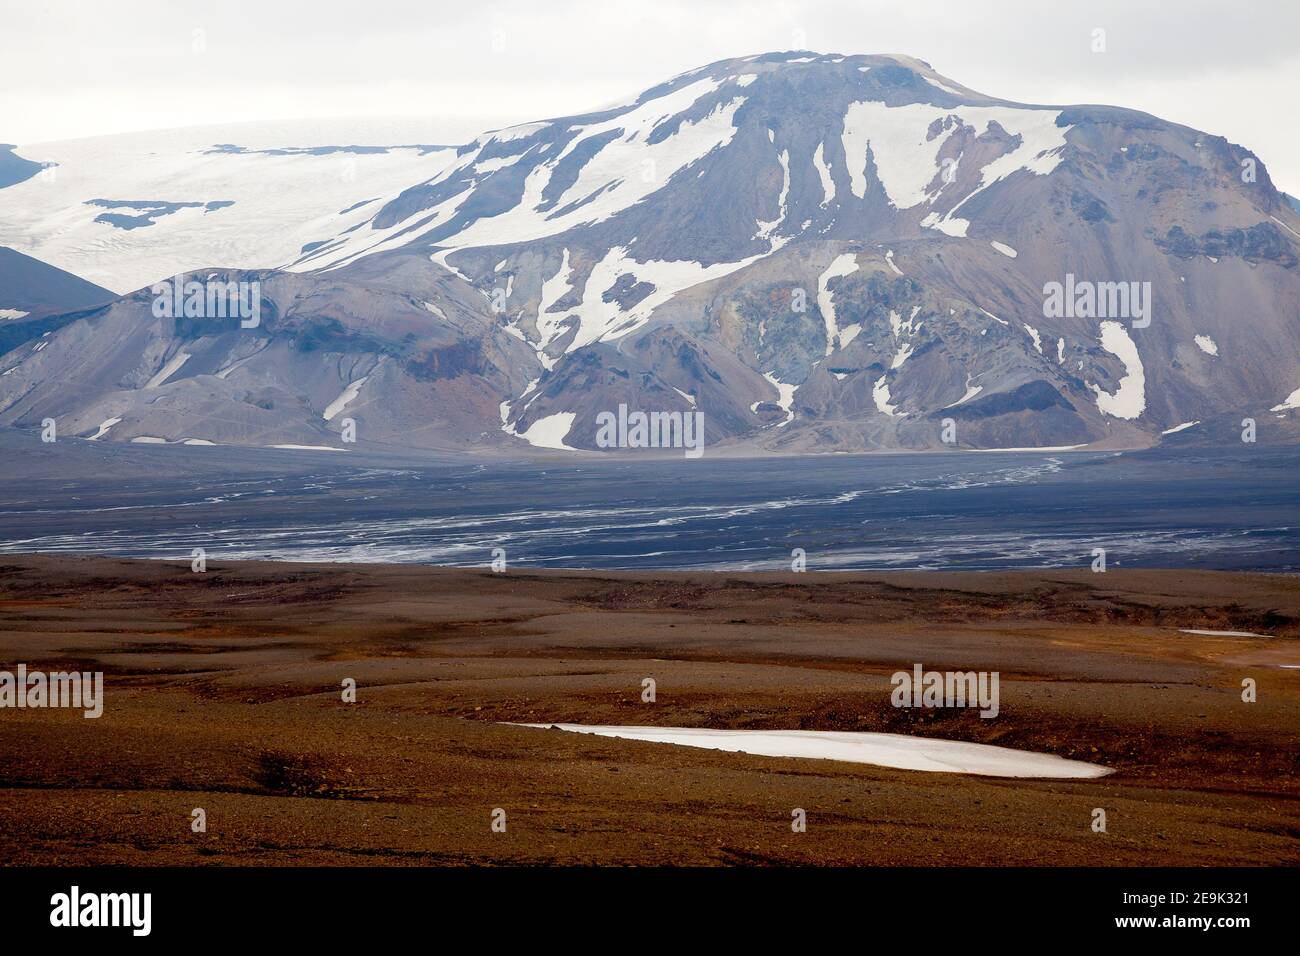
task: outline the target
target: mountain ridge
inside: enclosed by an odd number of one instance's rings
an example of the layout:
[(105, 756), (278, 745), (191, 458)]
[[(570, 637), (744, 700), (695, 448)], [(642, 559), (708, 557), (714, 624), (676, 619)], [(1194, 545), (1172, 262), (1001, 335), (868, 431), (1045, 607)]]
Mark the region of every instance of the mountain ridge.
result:
[[(1266, 344), (1297, 339), (1299, 218), (1255, 155), (1220, 138), (1121, 107), (1025, 105), (996, 99), (961, 86), (910, 57), (786, 53), (725, 60), (679, 75), (625, 103), (596, 112), (492, 130), (438, 158), (432, 174), (366, 203), (334, 236), (314, 237), (272, 282), (320, 305), (317, 322), (350, 328), (391, 324), (375, 303), (411, 302), (437, 360), (401, 346), (333, 342), (332, 366), (280, 356), (281, 370), (230, 350), (164, 383), (162, 392), (197, 390), (185, 381), (243, 363), (220, 380), (277, 389), (275, 437), (305, 445), (331, 441), (324, 405), (359, 381), (359, 439), (396, 436), (441, 449), (595, 448), (596, 417), (624, 405), (669, 413), (704, 412), (710, 442), (768, 453), (959, 447), (1139, 447), (1250, 411), (1289, 430), (1300, 369), (1294, 356)], [(108, 437), (257, 442), (231, 428), (199, 436), (204, 399), (223, 407), (222, 420), (241, 422), (248, 395), (224, 385), (188, 399), (167, 423), (154, 414), (161, 399), (128, 385), (190, 348), (172, 326), (141, 318), (138, 292), (111, 307), (116, 337), (141, 335), (135, 373), (119, 372), (67, 411), (78, 435), (118, 417)], [(41, 372), (10, 352), (0, 379), (0, 423), (26, 425), (59, 389), (58, 336)], [(1068, 281), (1151, 289), (1152, 315), (1048, 315), (1044, 289)], [(227, 334), (189, 341), (204, 349), (237, 349)], [(252, 335), (299, 342), (278, 320)], [(1251, 342), (1231, 318), (1244, 310), (1253, 317)], [(453, 403), (455, 415), (435, 413), (428, 402)], [(271, 297), (278, 316), (293, 306)]]

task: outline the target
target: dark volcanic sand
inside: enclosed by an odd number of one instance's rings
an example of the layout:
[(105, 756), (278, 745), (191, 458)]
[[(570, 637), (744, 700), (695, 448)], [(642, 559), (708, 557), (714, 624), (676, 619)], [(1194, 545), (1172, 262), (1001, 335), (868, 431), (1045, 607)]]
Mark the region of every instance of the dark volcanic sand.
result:
[[(1300, 672), (1279, 666), (1300, 663), (1300, 579), (1280, 576), (1164, 571), (842, 574), (759, 574), (506, 572), (371, 565), (212, 564), (204, 575), (179, 564), (86, 558), (6, 556), (0, 560), (0, 668), (105, 670), (106, 710), (98, 721), (60, 710), (0, 710), (0, 853), (8, 863), (251, 864), (627, 863), (1010, 864), (1268, 864), (1300, 862)], [(909, 732), (1048, 752), (1114, 767), (1117, 773), (1096, 781), (1027, 781), (905, 771), (836, 762), (758, 757), (506, 726), (501, 721)], [(1001, 671), (1001, 715), (984, 721), (971, 712), (897, 710), (889, 705), (889, 674), (919, 661), (928, 668)], [(1267, 638), (1206, 637), (1179, 633), (1178, 627), (1266, 632)], [(1259, 702), (1240, 701), (1242, 677), (1257, 679)], [(207, 809), (208, 833), (190, 832), (192, 808)], [(359, 703), (341, 703), (340, 681), (358, 681)], [(657, 703), (641, 703), (641, 678), (657, 680)], [(791, 808), (807, 810), (807, 833), (791, 833)], [(1107, 810), (1108, 833), (1090, 831), (1094, 807)], [(507, 833), (490, 832), (495, 807), (507, 810)]]

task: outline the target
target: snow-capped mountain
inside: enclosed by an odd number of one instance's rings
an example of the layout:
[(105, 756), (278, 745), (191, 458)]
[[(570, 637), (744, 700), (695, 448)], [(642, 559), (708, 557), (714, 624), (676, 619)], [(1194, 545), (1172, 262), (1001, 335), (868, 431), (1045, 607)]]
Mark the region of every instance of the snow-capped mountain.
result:
[[(59, 203), (17, 228), (29, 245), (63, 250), (57, 263), (94, 279), (95, 262), (153, 262), (141, 286), (183, 268), (262, 282), (263, 320), (257, 328), (153, 316), (147, 289), (11, 353), (0, 362), (0, 423), (29, 426), (55, 411), (75, 434), (113, 439), (336, 445), (341, 410), (358, 423), (358, 440), (429, 448), (597, 447), (598, 418), (618, 408), (704, 413), (707, 442), (774, 451), (855, 451), (875, 448), (1141, 446), (1248, 416), (1290, 430), (1300, 379), (1300, 219), (1255, 155), (1220, 138), (1117, 107), (1022, 105), (974, 93), (910, 57), (784, 53), (728, 60), (679, 76), (613, 109), (492, 131), (456, 149), (383, 150), (392, 187), (331, 209), (276, 206), (276, 221), (257, 226), (258, 190), (227, 170), (222, 186), (199, 190), (205, 204), (236, 196), (234, 207), (118, 208), (111, 214), (174, 222), (173, 235), (207, 232), (242, 204), (251, 235), (242, 245), (230, 235), (146, 248), (130, 237), (100, 258), (87, 240), (58, 232)], [(307, 149), (257, 156), (237, 145), (192, 150), (192, 164), (324, 160)]]

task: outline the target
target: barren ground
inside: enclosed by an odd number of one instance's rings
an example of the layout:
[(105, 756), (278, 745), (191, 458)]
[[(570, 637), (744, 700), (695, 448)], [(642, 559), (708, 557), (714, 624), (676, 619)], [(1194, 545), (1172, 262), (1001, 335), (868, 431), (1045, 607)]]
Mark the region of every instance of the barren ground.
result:
[[(104, 670), (107, 706), (98, 721), (64, 710), (0, 710), (0, 855), (15, 864), (541, 864), (1271, 864), (1300, 862), (1300, 671), (1281, 665), (1300, 665), (1300, 579), (1284, 576), (1165, 571), (841, 574), (731, 574), (484, 571), (373, 565), (214, 564), (198, 575), (186, 564), (83, 558), (0, 558), (0, 668)], [(1093, 782), (1010, 780), (715, 752), (508, 726), (509, 721), (891, 731), (991, 743), (1102, 763), (1117, 773)], [(909, 711), (891, 707), (889, 674), (921, 662), (926, 668), (1000, 671), (1001, 715), (988, 721), (969, 711)], [(1263, 638), (1189, 635), (1178, 628), (1262, 632)], [(807, 810), (807, 833), (791, 833), (791, 809)], [(207, 810), (207, 833), (190, 832), (193, 808)], [(1091, 832), (1093, 808), (1107, 810), (1107, 834)], [(656, 679), (657, 702), (641, 702), (642, 678)], [(358, 702), (341, 702), (343, 679), (357, 680)], [(1258, 702), (1241, 701), (1244, 677), (1258, 682)], [(506, 810), (507, 832), (490, 831), (493, 808)]]

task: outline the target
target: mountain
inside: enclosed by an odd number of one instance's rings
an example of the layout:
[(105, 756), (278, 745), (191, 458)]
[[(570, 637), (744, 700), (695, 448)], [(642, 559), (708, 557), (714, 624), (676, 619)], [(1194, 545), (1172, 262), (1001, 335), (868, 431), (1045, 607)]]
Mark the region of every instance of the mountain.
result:
[(44, 164), (26, 159), (15, 152), (17, 145), (0, 143), (0, 189), (23, 182), (37, 175), (45, 168)]
[[(1292, 438), (1300, 399), (1300, 218), (1254, 154), (1221, 138), (1120, 107), (1025, 105), (975, 93), (910, 57), (780, 53), (724, 61), (676, 77), (615, 108), (492, 131), (463, 146), (408, 157), (420, 173), (349, 213), (281, 212), (283, 237), (250, 234), (235, 272), (212, 237), (189, 238), (154, 280), (180, 268), (261, 283), (264, 318), (258, 327), (155, 317), (147, 288), (56, 331), (37, 354), (21, 347), (0, 360), (0, 423), (30, 427), (54, 409), (75, 435), (267, 444), (338, 445), (341, 417), (357, 421), (359, 442), (486, 451), (534, 446), (596, 449), (601, 414), (628, 409), (705, 414), (706, 444), (765, 453), (1065, 446), (1132, 447), (1219, 433), (1246, 415)], [(238, 203), (179, 219), (172, 234), (206, 233)], [(235, 146), (195, 152), (199, 165), (247, 155)], [(242, 189), (231, 178), (204, 203)], [(26, 233), (57, 234), (39, 215)], [(95, 257), (69, 239), (61, 255)]]
[(90, 308), (110, 302), (116, 298), (115, 294), (69, 273), (0, 245), (0, 354), (48, 333), (72, 320), (69, 311)]
[(237, 319), (154, 318), (154, 297), (147, 288), (72, 322), (33, 347), (23, 346), (5, 358), (0, 384), (5, 422), (24, 426), (54, 416), (62, 433), (99, 439), (320, 447), (337, 443), (343, 417), (356, 416), (362, 444), (469, 449), (484, 444), (482, 422), (496, 417), (500, 397), (526, 384), (513, 370), (531, 360), (531, 352), (482, 313), (476, 294), (453, 276), (440, 276), (410, 260), (406, 270), (390, 263), (383, 277), (372, 282), (329, 280), (283, 272), (225, 271), (199, 276), (210, 281), (260, 282), (261, 312), (257, 329), (242, 329)]
[(61, 312), (105, 304), (117, 298), (117, 294), (72, 274), (9, 248), (0, 246), (0, 292), (0, 316), (16, 319), (19, 312), (34, 315)]

